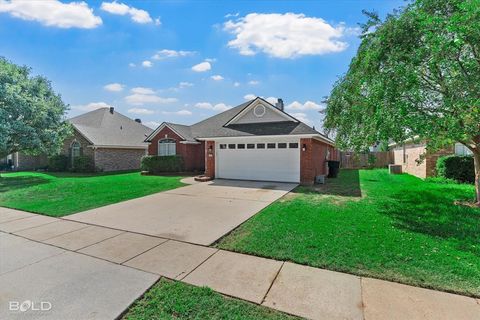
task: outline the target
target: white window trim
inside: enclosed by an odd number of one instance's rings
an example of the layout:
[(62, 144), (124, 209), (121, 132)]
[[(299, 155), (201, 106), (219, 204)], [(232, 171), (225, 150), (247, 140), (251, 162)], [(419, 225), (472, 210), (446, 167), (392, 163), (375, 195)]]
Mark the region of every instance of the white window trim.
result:
[[(158, 142), (158, 156), (171, 156), (176, 155), (176, 141), (173, 139), (168, 138), (164, 139), (160, 139)], [(171, 141), (169, 142), (164, 142), (166, 141)]]

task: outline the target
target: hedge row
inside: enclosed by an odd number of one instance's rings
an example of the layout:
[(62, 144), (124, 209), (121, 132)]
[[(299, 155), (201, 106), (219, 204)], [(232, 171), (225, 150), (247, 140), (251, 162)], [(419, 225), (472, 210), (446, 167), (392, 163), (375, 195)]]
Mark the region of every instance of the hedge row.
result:
[(437, 161), (436, 165), (437, 175), (444, 178), (449, 179), (455, 180), (459, 182), (470, 183), (474, 183), (475, 179), (475, 175), (474, 162), (473, 156), (461, 156), (452, 155), (448, 156), (440, 157)]
[(167, 172), (180, 172), (184, 171), (184, 161), (181, 155), (174, 155), (172, 156), (143, 156), (141, 163), (141, 169), (144, 171), (148, 171), (149, 173), (156, 174)]
[(56, 155), (48, 158), (48, 170), (54, 172), (63, 172), (67, 171), (88, 173), (86, 172), (94, 172), (95, 168), (92, 160), (90, 157), (84, 156), (75, 157), (71, 166), (70, 163), (70, 158), (64, 155)]

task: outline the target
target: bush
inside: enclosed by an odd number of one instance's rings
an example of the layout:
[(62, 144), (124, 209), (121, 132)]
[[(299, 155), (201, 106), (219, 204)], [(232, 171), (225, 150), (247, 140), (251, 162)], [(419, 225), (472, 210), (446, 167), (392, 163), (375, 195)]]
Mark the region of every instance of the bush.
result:
[(93, 162), (91, 158), (87, 156), (79, 156), (74, 158), (73, 163), (71, 170), (71, 171), (76, 172), (85, 173), (90, 172), (94, 172), (95, 170)]
[(184, 169), (184, 162), (182, 156), (178, 155), (173, 156), (143, 156), (141, 163), (141, 168), (143, 171), (147, 171), (153, 174), (157, 174), (165, 172), (182, 172)]
[(449, 156), (440, 157), (437, 161), (436, 166), (438, 176), (443, 178), (455, 180), (459, 182), (474, 183), (475, 179), (474, 160), (472, 156), (460, 156), (453, 155)]
[(49, 171), (62, 172), (66, 171), (68, 167), (68, 157), (64, 155), (54, 155), (56, 156), (49, 157), (48, 160), (48, 169)]

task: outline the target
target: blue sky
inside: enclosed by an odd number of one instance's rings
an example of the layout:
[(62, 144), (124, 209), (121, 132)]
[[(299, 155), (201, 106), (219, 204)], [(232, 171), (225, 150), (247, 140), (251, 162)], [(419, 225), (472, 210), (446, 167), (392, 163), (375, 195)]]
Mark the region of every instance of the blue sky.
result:
[(345, 72), (359, 45), (357, 23), (365, 21), (361, 9), (374, 10), (383, 15), (402, 5), (403, 1), (210, 1), (89, 1), (84, 3), (67, 1), (18, 1), (0, 0), (0, 54), (15, 63), (31, 66), (34, 74), (41, 74), (51, 80), (55, 89), (71, 107), (70, 117), (100, 106), (115, 106), (116, 110), (153, 126), (164, 121), (191, 124), (243, 102), (252, 95), (268, 98), (283, 98), (288, 112), (311, 125), (321, 128), (321, 100), (327, 95), (338, 76)]

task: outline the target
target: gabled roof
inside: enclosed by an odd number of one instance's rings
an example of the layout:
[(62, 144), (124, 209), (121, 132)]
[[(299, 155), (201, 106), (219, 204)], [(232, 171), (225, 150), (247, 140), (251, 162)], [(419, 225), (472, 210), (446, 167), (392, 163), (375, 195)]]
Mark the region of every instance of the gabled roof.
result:
[(114, 147), (148, 148), (148, 145), (143, 141), (153, 130), (115, 111), (111, 113), (109, 108), (101, 108), (75, 117), (68, 120), (76, 130), (95, 146)]
[(264, 99), (258, 97), (199, 122), (189, 126), (170, 123), (164, 123), (155, 130), (145, 141), (149, 141), (166, 125), (187, 141), (195, 141), (206, 138), (254, 136), (285, 135), (308, 135), (317, 136), (328, 143), (333, 144), (333, 141), (307, 125), (281, 110), (277, 110), (286, 115), (286, 119), (293, 119), (289, 121), (255, 123), (227, 124), (254, 102), (261, 100), (263, 104), (267, 104), (276, 108)]

